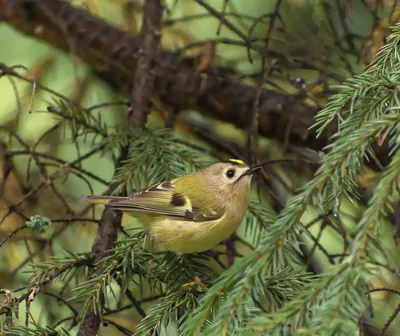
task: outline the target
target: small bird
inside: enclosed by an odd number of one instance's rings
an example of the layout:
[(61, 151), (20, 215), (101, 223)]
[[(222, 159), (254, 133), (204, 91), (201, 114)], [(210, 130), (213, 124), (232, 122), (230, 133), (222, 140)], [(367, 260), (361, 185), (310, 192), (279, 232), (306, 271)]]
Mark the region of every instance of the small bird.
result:
[(217, 162), (202, 170), (140, 190), (128, 197), (106, 196), (84, 196), (89, 202), (103, 204), (116, 210), (120, 210), (138, 219), (156, 242), (163, 244), (169, 250), (181, 255), (208, 250), (227, 238), (236, 230), (243, 220), (250, 200), (251, 178), (253, 173), (262, 166), (250, 168), (242, 161), (232, 159), (225, 161)]

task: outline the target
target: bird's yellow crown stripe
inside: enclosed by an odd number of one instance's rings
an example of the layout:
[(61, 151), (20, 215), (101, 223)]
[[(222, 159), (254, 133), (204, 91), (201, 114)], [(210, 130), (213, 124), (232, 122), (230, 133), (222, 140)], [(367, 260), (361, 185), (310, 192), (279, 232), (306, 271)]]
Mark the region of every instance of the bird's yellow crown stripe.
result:
[(241, 165), (244, 165), (244, 162), (242, 160), (236, 159), (229, 159), (229, 161), (237, 163)]

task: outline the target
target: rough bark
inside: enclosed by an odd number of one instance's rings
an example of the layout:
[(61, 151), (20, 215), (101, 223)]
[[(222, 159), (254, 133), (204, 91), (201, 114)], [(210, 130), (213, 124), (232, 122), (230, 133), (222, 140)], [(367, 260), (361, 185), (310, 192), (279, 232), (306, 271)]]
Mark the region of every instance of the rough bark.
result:
[[(105, 80), (126, 94), (131, 94), (133, 80), (137, 67), (137, 60), (140, 55), (139, 51), (140, 39), (113, 26), (81, 9), (76, 8), (61, 0), (22, 0), (18, 1), (0, 0), (0, 14), (6, 22), (27, 34), (41, 39), (62, 50), (71, 52), (85, 61)], [(163, 102), (171, 105), (173, 111), (180, 111), (194, 109), (220, 120), (233, 123), (240, 128), (247, 128), (251, 122), (250, 113), (257, 95), (257, 88), (243, 83), (232, 78), (231, 70), (221, 67), (208, 67), (200, 73), (197, 71), (198, 59), (159, 49), (157, 53), (154, 71), (156, 93)], [(308, 130), (314, 121), (314, 116), (317, 110), (305, 104), (301, 97), (283, 94), (263, 89), (259, 101), (259, 133), (264, 136), (318, 150), (329, 143), (329, 138), (335, 130), (335, 126), (330, 127), (323, 135), (317, 138), (314, 130)]]
[(163, 9), (161, 4), (161, 0), (147, 0), (145, 4), (142, 27), (140, 33), (140, 44), (141, 46), (138, 58), (131, 97), (131, 106), (132, 110), (129, 117), (129, 125), (132, 130), (143, 128), (146, 124), (147, 116), (150, 110), (151, 100), (154, 84), (154, 76), (153, 71), (155, 67), (155, 62), (157, 55), (158, 46), (161, 35), (161, 22)]

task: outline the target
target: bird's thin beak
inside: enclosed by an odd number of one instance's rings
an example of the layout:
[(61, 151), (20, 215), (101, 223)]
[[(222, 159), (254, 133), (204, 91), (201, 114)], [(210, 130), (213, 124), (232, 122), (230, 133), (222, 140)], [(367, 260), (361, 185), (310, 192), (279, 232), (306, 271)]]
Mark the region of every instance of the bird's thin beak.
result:
[(254, 174), (257, 170), (261, 169), (262, 166), (255, 166), (255, 167), (248, 169), (245, 173), (245, 175), (250, 175)]
[(263, 166), (255, 166), (257, 167), (250, 168), (243, 173), (236, 181), (235, 183), (239, 182), (243, 177), (248, 175), (252, 175)]

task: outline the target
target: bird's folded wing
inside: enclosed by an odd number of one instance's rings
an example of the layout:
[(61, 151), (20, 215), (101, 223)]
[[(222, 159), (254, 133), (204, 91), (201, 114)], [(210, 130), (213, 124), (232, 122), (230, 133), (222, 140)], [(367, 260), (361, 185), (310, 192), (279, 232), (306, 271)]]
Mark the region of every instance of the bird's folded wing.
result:
[(146, 212), (150, 214), (158, 214), (172, 217), (176, 217), (182, 220), (189, 220), (197, 222), (214, 220), (219, 218), (221, 214), (218, 214), (211, 209), (203, 209), (195, 204), (187, 197), (177, 192), (171, 182), (164, 182), (164, 183), (145, 189), (140, 190), (131, 196), (127, 197), (99, 196), (87, 196), (84, 198), (93, 203), (102, 203), (117, 210), (128, 211), (135, 211)]

